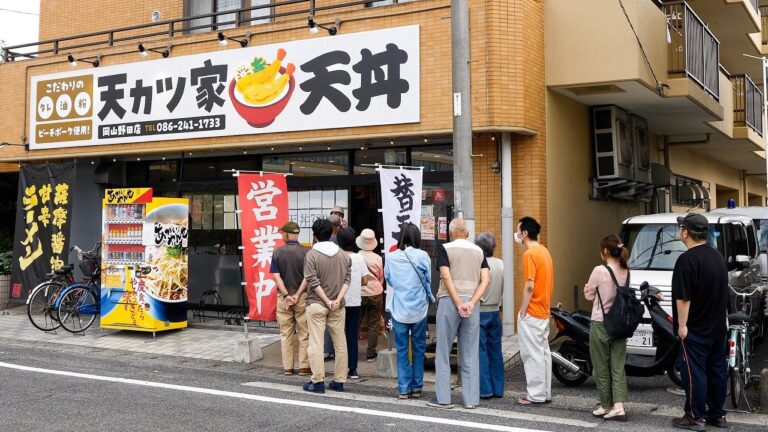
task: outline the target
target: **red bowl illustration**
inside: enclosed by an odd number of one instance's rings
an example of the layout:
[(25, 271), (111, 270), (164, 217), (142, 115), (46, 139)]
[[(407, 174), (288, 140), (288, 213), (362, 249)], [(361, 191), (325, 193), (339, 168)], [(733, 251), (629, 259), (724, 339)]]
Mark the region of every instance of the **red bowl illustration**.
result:
[[(295, 78), (291, 75), (289, 81), (287, 93), (282, 97), (276, 101), (270, 104), (261, 106), (255, 106), (243, 103), (235, 96), (236, 88), (236, 80), (232, 79), (229, 86), (229, 95), (232, 103), (239, 115), (253, 127), (258, 128), (266, 127), (273, 123), (277, 116), (283, 111), (290, 99), (295, 88)], [(281, 74), (286, 73), (286, 69), (281, 66), (280, 71)]]

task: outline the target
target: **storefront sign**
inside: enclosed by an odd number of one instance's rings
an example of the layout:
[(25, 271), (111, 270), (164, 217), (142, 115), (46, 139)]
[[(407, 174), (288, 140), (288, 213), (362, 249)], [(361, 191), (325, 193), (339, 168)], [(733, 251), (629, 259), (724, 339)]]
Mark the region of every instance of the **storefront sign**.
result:
[(249, 319), (271, 321), (276, 320), (277, 294), (276, 283), (273, 276), (269, 271), (274, 250), (284, 244), (280, 229), (288, 220), (288, 195), (286, 179), (282, 174), (248, 174), (240, 173), (238, 179), (238, 190), (241, 209), (241, 217), (243, 253), (243, 269), (249, 306)]
[(412, 223), (419, 227), (421, 222), (421, 207), (419, 199), (421, 197), (423, 169), (391, 169), (379, 168), (382, 197), (382, 208), (384, 235), (384, 249), (385, 253), (396, 250), (402, 224), (407, 223)]
[(65, 265), (67, 260), (72, 206), (71, 188), (74, 181), (74, 164), (47, 165), (22, 165), (19, 177), (19, 189), (14, 248), (13, 278), (14, 284), (21, 284), (21, 295), (26, 293), (44, 278), (46, 274)]
[(42, 76), (32, 77), (30, 101), (30, 149), (38, 149), (184, 139), (420, 122), (419, 26), (408, 26), (367, 32), (325, 37), (147, 61), (142, 61)]

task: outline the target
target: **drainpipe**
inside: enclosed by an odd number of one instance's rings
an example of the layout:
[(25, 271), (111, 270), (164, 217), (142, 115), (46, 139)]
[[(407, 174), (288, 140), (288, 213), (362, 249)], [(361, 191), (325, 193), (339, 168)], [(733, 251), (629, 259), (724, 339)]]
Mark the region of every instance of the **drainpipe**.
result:
[(467, 0), (451, 0), (451, 35), (452, 59), (453, 115), (454, 203), (455, 210), (454, 215), (465, 218), (471, 238), (474, 236), (474, 206), (473, 183), (472, 137), (471, 100), (470, 75), (470, 49), (469, 8)]
[(515, 231), (514, 224), (514, 217), (512, 205), (512, 145), (511, 133), (503, 133), (501, 141), (502, 207), (501, 211), (502, 221), (502, 258), (504, 265), (503, 281), (505, 281), (502, 300), (503, 312), (503, 336), (514, 336), (514, 299), (515, 289), (513, 236)]
[(768, 87), (766, 87), (768, 79), (766, 75), (768, 72), (768, 60), (764, 57), (762, 58), (763, 92), (763, 100), (762, 127), (765, 152), (766, 174), (766, 188), (763, 194), (764, 198), (763, 205), (768, 205), (768, 123)]

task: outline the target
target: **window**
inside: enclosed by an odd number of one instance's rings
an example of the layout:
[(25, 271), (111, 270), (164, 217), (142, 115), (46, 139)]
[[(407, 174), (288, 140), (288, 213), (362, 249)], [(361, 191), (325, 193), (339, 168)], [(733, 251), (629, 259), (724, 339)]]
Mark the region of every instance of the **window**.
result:
[[(631, 251), (628, 263), (630, 269), (653, 270), (673, 270), (678, 257), (687, 250), (685, 246), (679, 238), (679, 228), (678, 223), (672, 224), (632, 224), (624, 225), (622, 229), (622, 238)], [(710, 224), (708, 230), (708, 243), (723, 253), (723, 237), (722, 232), (724, 225)]]
[[(220, 15), (216, 17), (201, 18), (189, 21), (186, 26), (188, 29), (187, 33), (200, 33), (237, 27), (241, 23), (245, 25), (258, 24), (265, 23), (270, 21), (271, 9), (267, 7), (253, 10), (248, 12), (241, 13), (240, 16), (235, 12)], [(185, 0), (185, 16), (189, 17), (217, 12), (234, 11), (239, 9), (271, 4), (271, 0)]]
[(267, 172), (290, 173), (299, 177), (331, 176), (336, 175), (345, 175), (349, 173), (349, 156), (347, 152), (328, 152), (326, 153), (300, 154), (272, 156), (266, 155), (263, 158), (263, 170)]
[[(306, 244), (312, 244), (312, 236), (311, 227), (315, 220), (327, 217), (330, 213), (332, 208), (338, 206), (343, 208), (350, 212), (349, 205), (349, 195), (347, 189), (322, 188), (291, 188), (289, 191), (289, 219), (297, 223), (301, 228), (299, 242)], [(349, 214), (344, 215), (349, 218)]]
[(176, 182), (177, 172), (177, 164), (174, 160), (170, 162), (151, 162), (149, 165), (149, 183), (151, 184)]
[(385, 148), (381, 149), (372, 149), (357, 151), (355, 155), (354, 175), (367, 174), (377, 174), (375, 167), (363, 165), (373, 164), (392, 165), (407, 165), (407, 155), (405, 149), (396, 149)]
[(453, 149), (451, 145), (445, 146), (417, 147), (412, 149), (412, 166), (424, 166), (425, 172), (446, 171), (453, 171)]
[(768, 246), (768, 219), (754, 219), (755, 225), (758, 230), (759, 249), (761, 253), (765, 253)]
[(366, 7), (373, 7), (389, 5), (403, 3), (407, 3), (415, 0), (380, 0), (378, 1), (366, 3)]

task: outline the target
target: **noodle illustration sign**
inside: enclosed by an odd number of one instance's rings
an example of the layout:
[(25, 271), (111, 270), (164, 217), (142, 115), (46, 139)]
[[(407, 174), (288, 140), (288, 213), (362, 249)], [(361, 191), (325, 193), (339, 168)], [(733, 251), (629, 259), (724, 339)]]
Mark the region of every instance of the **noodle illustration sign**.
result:
[(128, 329), (153, 332), (186, 327), (186, 319), (188, 288), (188, 263), (187, 254), (188, 232), (188, 200), (181, 198), (154, 198), (150, 188), (137, 189), (110, 189), (106, 191), (104, 201), (103, 255), (101, 317), (101, 326), (105, 328)]
[(277, 290), (273, 275), (269, 271), (273, 253), (278, 248), (284, 244), (280, 228), (289, 220), (286, 176), (279, 174), (250, 174), (240, 173), (238, 177), (239, 200), (242, 212), (241, 217), (243, 253), (243, 269), (249, 306), (249, 319), (271, 321), (276, 320)]
[(411, 123), (420, 122), (420, 30), (417, 25), (302, 40), (122, 64), (32, 77), (30, 86), (29, 131), (30, 150), (42, 149), (242, 135), (294, 131)]

